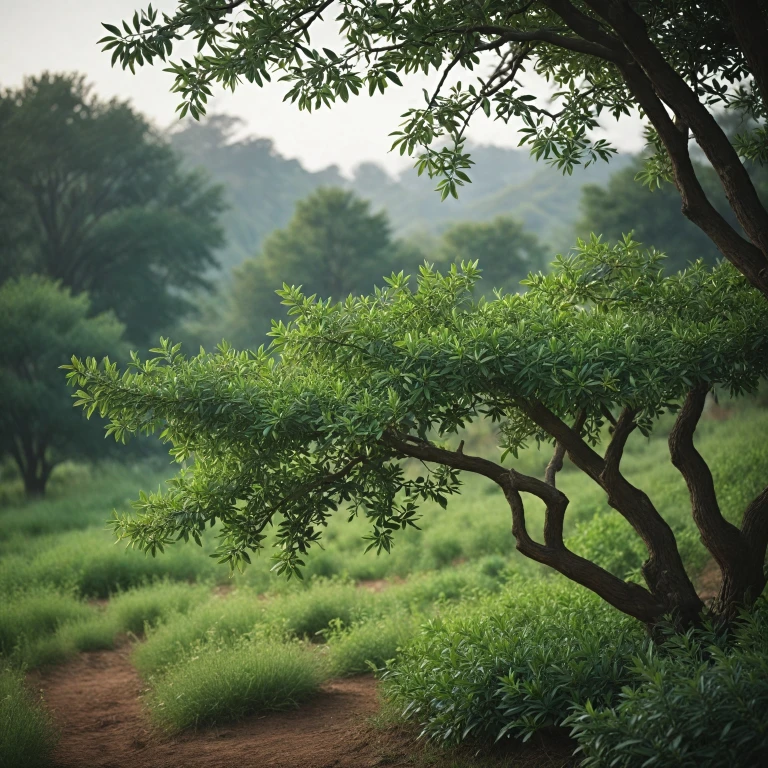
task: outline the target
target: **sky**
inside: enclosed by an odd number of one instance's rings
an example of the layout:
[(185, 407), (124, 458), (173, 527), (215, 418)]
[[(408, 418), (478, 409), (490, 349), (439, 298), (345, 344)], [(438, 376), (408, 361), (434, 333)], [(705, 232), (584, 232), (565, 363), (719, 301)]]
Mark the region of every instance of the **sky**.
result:
[[(161, 129), (173, 125), (178, 97), (170, 92), (173, 77), (157, 66), (138, 69), (136, 75), (110, 66), (110, 56), (96, 43), (105, 33), (100, 22), (116, 23), (132, 16), (134, 9), (147, 6), (147, 0), (0, 0), (0, 87), (19, 87), (25, 77), (45, 71), (77, 71), (86, 74), (100, 97), (127, 100)], [(246, 83), (234, 92), (219, 90), (208, 112), (235, 115), (243, 120), (242, 134), (271, 138), (281, 155), (298, 158), (310, 171), (336, 164), (347, 175), (361, 162), (374, 161), (394, 174), (413, 162), (389, 151), (392, 139), (388, 134), (398, 128), (401, 113), (423, 104), (422, 88), (433, 89), (436, 83), (435, 76), (405, 79), (403, 88), (389, 87), (385, 95), (361, 96), (317, 112), (301, 112), (293, 105), (282, 101), (287, 85), (274, 83), (262, 89)], [(474, 119), (468, 135), (471, 143), (515, 147), (520, 139), (513, 126), (478, 115)], [(621, 151), (638, 151), (642, 145), (639, 120), (627, 119), (616, 125), (609, 117), (603, 132)], [(328, 23), (315, 43), (326, 46), (333, 38), (333, 29)], [(172, 0), (154, 1), (153, 6), (168, 11), (176, 5)], [(535, 89), (545, 88), (543, 82), (530, 79), (529, 86)]]

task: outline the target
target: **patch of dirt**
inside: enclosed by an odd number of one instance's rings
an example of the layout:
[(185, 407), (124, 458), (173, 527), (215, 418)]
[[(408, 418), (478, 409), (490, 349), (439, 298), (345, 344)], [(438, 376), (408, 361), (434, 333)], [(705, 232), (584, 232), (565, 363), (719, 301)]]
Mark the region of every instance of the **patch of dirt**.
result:
[[(142, 682), (129, 660), (129, 645), (117, 650), (85, 653), (66, 665), (28, 675), (30, 685), (42, 691), (46, 703), (62, 733), (54, 758), (57, 768), (303, 768), (358, 768), (422, 766), (439, 766), (453, 762), (433, 761), (432, 750), (414, 742), (414, 734), (401, 728), (375, 729), (368, 720), (379, 710), (375, 679), (367, 676), (328, 682), (317, 696), (297, 710), (250, 717), (236, 724), (170, 736), (155, 731), (145, 718), (140, 699)], [(574, 746), (556, 744), (550, 747), (522, 746), (515, 748), (514, 766), (550, 766), (554, 755), (558, 765), (565, 765)]]
[(707, 606), (717, 597), (722, 581), (722, 575), (719, 567), (713, 559), (710, 559), (696, 578), (695, 583), (699, 596)]

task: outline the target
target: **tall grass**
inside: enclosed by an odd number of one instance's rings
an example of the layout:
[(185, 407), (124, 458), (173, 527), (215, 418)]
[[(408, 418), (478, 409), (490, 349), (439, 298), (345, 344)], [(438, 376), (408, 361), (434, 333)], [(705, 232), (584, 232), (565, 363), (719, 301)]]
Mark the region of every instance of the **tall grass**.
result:
[(162, 675), (151, 680), (148, 698), (152, 719), (164, 728), (173, 731), (237, 720), (254, 713), (292, 708), (316, 692), (326, 675), (315, 654), (302, 643), (268, 638), (242, 638), (233, 644), (221, 646), (209, 644), (200, 648), (182, 664), (170, 668)]
[(18, 671), (0, 667), (0, 767), (5, 768), (43, 768), (50, 765), (52, 753), (58, 740), (58, 735), (50, 718), (41, 705), (24, 686), (23, 674)]

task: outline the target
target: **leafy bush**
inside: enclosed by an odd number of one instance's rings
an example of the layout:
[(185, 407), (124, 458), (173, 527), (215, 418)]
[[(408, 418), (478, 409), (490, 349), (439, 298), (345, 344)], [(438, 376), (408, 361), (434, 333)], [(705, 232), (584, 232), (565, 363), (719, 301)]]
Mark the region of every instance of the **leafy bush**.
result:
[(716, 635), (711, 629), (670, 636), (661, 651), (651, 647), (638, 657), (631, 669), (633, 682), (621, 691), (613, 707), (594, 706), (590, 701), (577, 706), (568, 721), (584, 755), (583, 767), (644, 768), (671, 766), (678, 768), (717, 768), (761, 765), (768, 755), (768, 604), (763, 600), (752, 615), (745, 616), (731, 639)]
[(119, 593), (110, 599), (107, 612), (113, 623), (119, 630), (138, 634), (143, 632), (146, 624), (154, 624), (160, 619), (174, 613), (185, 614), (195, 605), (207, 598), (209, 591), (208, 587), (183, 583), (175, 583), (165, 580), (140, 588)]
[(164, 728), (174, 731), (192, 727), (235, 721), (252, 713), (293, 708), (316, 691), (324, 678), (323, 668), (316, 655), (300, 642), (267, 637), (258, 639), (242, 638), (231, 645), (206, 644), (197, 648), (193, 654), (151, 680), (148, 702), (153, 719)]
[(264, 622), (282, 625), (286, 631), (295, 636), (311, 638), (324, 629), (334, 620), (340, 620), (346, 625), (362, 618), (374, 603), (374, 596), (369, 592), (356, 588), (354, 584), (347, 582), (318, 579), (308, 589), (287, 594), (266, 604)]
[(385, 674), (385, 690), (403, 709), (406, 718), (418, 721), (425, 734), (446, 742), (459, 742), (470, 735), (491, 740), (506, 734), (526, 739), (541, 728), (563, 725), (573, 701), (585, 701), (588, 696), (608, 704), (631, 679), (629, 668), (633, 656), (645, 646), (643, 629), (584, 590), (559, 580), (527, 581), (515, 578), (501, 596), (460, 605), (427, 623)]
[(22, 672), (0, 668), (0, 765), (4, 768), (41, 768), (50, 764), (50, 758), (58, 738), (50, 718), (41, 706), (25, 688)]

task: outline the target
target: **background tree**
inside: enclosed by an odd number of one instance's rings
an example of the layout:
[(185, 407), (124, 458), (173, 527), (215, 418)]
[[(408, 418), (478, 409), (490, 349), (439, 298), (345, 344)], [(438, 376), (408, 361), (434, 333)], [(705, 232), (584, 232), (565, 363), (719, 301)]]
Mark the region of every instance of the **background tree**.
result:
[[(263, 547), (267, 526), (277, 526), (277, 571), (298, 573), (307, 550), (319, 540), (332, 512), (342, 506), (370, 521), (369, 546), (389, 551), (396, 530), (416, 523), (420, 501), (431, 499), (445, 506), (449, 495), (458, 492), (460, 471), (483, 475), (503, 493), (509, 505), (518, 551), (588, 588), (620, 610), (652, 626), (671, 612), (682, 628), (695, 623), (704, 607), (683, 565), (674, 534), (646, 493), (623, 476), (620, 465), (626, 442), (636, 430), (648, 435), (658, 417), (670, 409), (679, 413), (669, 441), (672, 461), (689, 486), (693, 520), (725, 578), (713, 612), (726, 620), (763, 593), (768, 532), (768, 487), (748, 505), (740, 522), (722, 517), (710, 470), (692, 441), (708, 389), (719, 384), (735, 394), (753, 390), (768, 371), (768, 303), (727, 263), (711, 271), (701, 264), (681, 275), (661, 277), (659, 254), (645, 254), (628, 238), (613, 248), (593, 238), (571, 257), (557, 261), (554, 273), (532, 277), (526, 291), (476, 306), (469, 301), (477, 274), (472, 264), (442, 276), (425, 267), (414, 291), (405, 275), (393, 276), (385, 290), (338, 305), (308, 299), (295, 288), (281, 292), (295, 321), (277, 330), (274, 349), (243, 354), (227, 349), (187, 360), (166, 341), (155, 357), (135, 365), (127, 376), (92, 359), (73, 362), (70, 378), (81, 406), (105, 412), (116, 438), (144, 430), (161, 431), (179, 462), (195, 455), (195, 464), (182, 471), (167, 492), (142, 496), (136, 515), (117, 518), (116, 533), (151, 553), (180, 538), (200, 537), (215, 517), (221, 539), (218, 555), (234, 567), (250, 560), (250, 553)], [(633, 528), (648, 552), (642, 570), (645, 586), (621, 579), (565, 547), (562, 533), (569, 498), (555, 485), (565, 455), (603, 490), (609, 503)], [(464, 425), (478, 419), (499, 423), (504, 439), (502, 461), (469, 454), (450, 442)], [(542, 477), (524, 474), (502, 463), (532, 439), (553, 442), (554, 455)], [(523, 498), (533, 496), (546, 506), (543, 542), (536, 541), (527, 528)], [(411, 458), (428, 471), (406, 472), (403, 464)]]
[(84, 293), (73, 297), (71, 291), (41, 276), (33, 276), (8, 279), (0, 288), (0, 385), (3, 395), (0, 405), (0, 457), (11, 457), (18, 467), (28, 497), (42, 495), (54, 467), (64, 459), (101, 457), (109, 447), (98, 424), (88, 422), (78, 413), (74, 412), (59, 369), (74, 354), (122, 355), (126, 350), (122, 340), (123, 326), (110, 312), (92, 316), (89, 299)]
[(308, 293), (338, 301), (353, 293), (367, 292), (396, 259), (397, 248), (390, 236), (390, 227), (385, 213), (371, 213), (370, 204), (349, 191), (336, 188), (321, 188), (297, 204), (293, 216), (286, 227), (272, 232), (265, 241), (261, 253), (234, 269), (231, 282), (226, 288), (229, 306), (224, 322), (224, 336), (239, 348), (255, 347), (264, 342), (273, 318), (285, 317), (276, 292), (285, 283), (302, 285)]
[(492, 296), (494, 288), (509, 291), (520, 291), (520, 282), (532, 271), (543, 269), (547, 261), (546, 251), (534, 234), (525, 230), (520, 222), (510, 216), (500, 216), (488, 222), (460, 222), (447, 229), (441, 240), (441, 256), (456, 265), (478, 259), (482, 278), (476, 288), (486, 296)]
[[(617, 118), (639, 109), (647, 121), (647, 137), (652, 151), (643, 176), (650, 185), (673, 179), (682, 199), (682, 211), (754, 285), (768, 298), (768, 214), (741, 159), (763, 162), (768, 158), (768, 7), (765, 0), (726, 0), (710, 3), (670, 1), (576, 0), (406, 2), (381, 5), (342, 0), (330, 11), (331, 0), (242, 0), (199, 3), (181, 0), (173, 13), (159, 17), (152, 8), (133, 17), (133, 27), (105, 25), (110, 34), (101, 40), (124, 69), (171, 56), (175, 40), (196, 39), (201, 54), (193, 61), (177, 60), (169, 64), (182, 100), (181, 114), (202, 115), (215, 82), (233, 89), (244, 80), (261, 86), (275, 74), (290, 83), (289, 97), (301, 109), (314, 109), (356, 95), (362, 90), (382, 91), (414, 72), (440, 72), (435, 89), (425, 93), (425, 106), (409, 110), (394, 143), (402, 153), (417, 154), (418, 171), (439, 177), (443, 196), (456, 195), (471, 161), (464, 151), (465, 129), (478, 109), (501, 120), (522, 119), (522, 139), (535, 154), (571, 172), (575, 165), (607, 157), (614, 151), (606, 141), (589, 137), (603, 111)], [(739, 226), (738, 230), (721, 215), (700, 182), (691, 159), (691, 139), (700, 148), (716, 174)], [(711, 112), (721, 107), (755, 120), (756, 129), (743, 131), (732, 143)], [(311, 34), (327, 9), (338, 21), (340, 38), (334, 48), (312, 48)], [(527, 93), (515, 80), (524, 66), (555, 83), (554, 106), (546, 89)], [(446, 90), (447, 74), (464, 69), (472, 71)], [(490, 65), (483, 73), (483, 55)]]
[(223, 242), (216, 218), (222, 209), (221, 194), (197, 173), (182, 172), (176, 154), (127, 103), (98, 101), (82, 76), (45, 74), (26, 80), (22, 88), (0, 93), (0, 142), (4, 149), (0, 163), (0, 228), (3, 232), (0, 253), (0, 279), (22, 274), (41, 273), (71, 289), (74, 294), (88, 292), (95, 314), (111, 308), (125, 325), (129, 339), (142, 345), (193, 307), (185, 292), (209, 286), (205, 272), (215, 265), (214, 250)]

